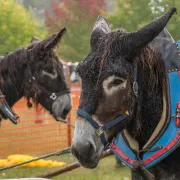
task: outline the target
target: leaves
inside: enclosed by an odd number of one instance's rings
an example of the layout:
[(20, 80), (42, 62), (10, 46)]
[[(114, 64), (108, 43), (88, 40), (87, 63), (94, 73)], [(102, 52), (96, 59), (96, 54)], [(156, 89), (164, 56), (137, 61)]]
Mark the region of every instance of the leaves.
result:
[(27, 13), (27, 10), (22, 5), (13, 0), (9, 0), (3, 1), (5, 0), (0, 0), (0, 54), (3, 55), (4, 53), (13, 51), (16, 49), (26, 45), (30, 43), (32, 36), (37, 36), (44, 37), (45, 33), (41, 31), (42, 25), (38, 22), (37, 22), (32, 13), (30, 9)]
[[(165, 0), (136, 0), (117, 0), (115, 6), (115, 8), (113, 12), (109, 14), (108, 18), (113, 29), (118, 28), (122, 28), (122, 27), (128, 30), (129, 31), (135, 31), (140, 28), (149, 23), (155, 18), (160, 16), (164, 13), (170, 8), (174, 6), (179, 10), (180, 10), (180, 1), (178, 0), (171, 0), (173, 1)], [(178, 40), (179, 36), (178, 29), (179, 26), (180, 28), (180, 18), (179, 14), (175, 16), (173, 16), (173, 17), (168, 24), (167, 28), (175, 39)]]
[(48, 32), (51, 34), (52, 32), (56, 32), (63, 27), (67, 27), (67, 32), (65, 36), (63, 37), (64, 41), (63, 41), (58, 49), (58, 53), (59, 53), (61, 58), (65, 60), (72, 61), (72, 62), (81, 61), (86, 57), (89, 52), (90, 48), (90, 39), (91, 31), (95, 22), (97, 16), (103, 13), (106, 9), (106, 5), (105, 0), (62, 0), (58, 2), (60, 3), (54, 2), (52, 4), (53, 13), (51, 13), (46, 10), (45, 13), (46, 24), (48, 28)]

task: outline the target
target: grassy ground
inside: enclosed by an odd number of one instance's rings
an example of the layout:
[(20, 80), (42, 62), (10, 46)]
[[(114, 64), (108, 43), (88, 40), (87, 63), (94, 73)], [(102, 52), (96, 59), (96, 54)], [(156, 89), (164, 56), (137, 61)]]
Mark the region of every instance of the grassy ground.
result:
[[(129, 171), (126, 167), (122, 166), (121, 168), (116, 168), (115, 163), (115, 158), (112, 156), (101, 160), (101, 161), (98, 166), (98, 167), (92, 170), (87, 169), (83, 168), (79, 168), (70, 172), (60, 175), (51, 179), (56, 180), (62, 179), (65, 180), (103, 180), (130, 180), (130, 175)], [(0, 173), (0, 179), (13, 178), (31, 177), (45, 173), (45, 172), (53, 170), (53, 168), (15, 168), (17, 169), (8, 170)], [(75, 162), (75, 159), (70, 155), (66, 155), (56, 158), (56, 160), (63, 161), (70, 163)]]

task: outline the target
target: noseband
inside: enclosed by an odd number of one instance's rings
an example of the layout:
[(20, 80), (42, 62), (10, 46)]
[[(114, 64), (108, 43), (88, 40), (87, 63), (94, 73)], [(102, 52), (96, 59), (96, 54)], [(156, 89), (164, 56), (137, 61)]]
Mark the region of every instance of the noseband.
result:
[(86, 118), (84, 119), (86, 120), (91, 124), (96, 131), (96, 135), (100, 138), (105, 148), (105, 149), (109, 146), (109, 142), (107, 140), (105, 136), (105, 132), (113, 127), (117, 124), (121, 122), (123, 120), (128, 116), (128, 113), (122, 114), (112, 121), (104, 125), (101, 125), (94, 120), (91, 115), (84, 110), (79, 108), (78, 109), (76, 112), (79, 116)]

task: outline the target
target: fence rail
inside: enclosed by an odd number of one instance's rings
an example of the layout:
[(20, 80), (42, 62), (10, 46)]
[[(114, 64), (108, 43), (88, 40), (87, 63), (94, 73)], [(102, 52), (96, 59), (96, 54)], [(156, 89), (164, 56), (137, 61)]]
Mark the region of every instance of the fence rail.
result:
[[(20, 117), (20, 121), (17, 126), (11, 123), (12, 122), (3, 120), (1, 123), (0, 134), (1, 143), (0, 144), (0, 158), (5, 157), (11, 154), (25, 154), (38, 155), (53, 152), (70, 146), (72, 139), (73, 135), (73, 131), (70, 126), (60, 122), (55, 121), (52, 116), (40, 106), (29, 109), (27, 108), (25, 99), (22, 99), (17, 102), (13, 108)], [(70, 124), (74, 124), (76, 115), (75, 111), (78, 107), (80, 91), (80, 88), (78, 84), (73, 84), (71, 87), (71, 92), (73, 108), (69, 115), (67, 119)]]

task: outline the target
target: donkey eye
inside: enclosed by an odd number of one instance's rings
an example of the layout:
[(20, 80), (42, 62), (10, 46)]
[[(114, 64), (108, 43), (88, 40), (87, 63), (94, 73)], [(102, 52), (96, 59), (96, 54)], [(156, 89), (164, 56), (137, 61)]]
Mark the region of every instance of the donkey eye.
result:
[(121, 84), (122, 82), (123, 84), (123, 80), (119, 79), (115, 79), (112, 83), (112, 86), (117, 86)]
[(46, 67), (45, 71), (48, 73), (53, 74), (54, 72), (53, 68), (49, 68), (47, 69)]

